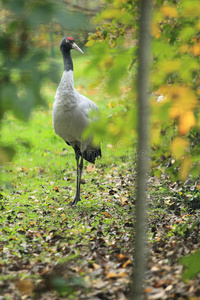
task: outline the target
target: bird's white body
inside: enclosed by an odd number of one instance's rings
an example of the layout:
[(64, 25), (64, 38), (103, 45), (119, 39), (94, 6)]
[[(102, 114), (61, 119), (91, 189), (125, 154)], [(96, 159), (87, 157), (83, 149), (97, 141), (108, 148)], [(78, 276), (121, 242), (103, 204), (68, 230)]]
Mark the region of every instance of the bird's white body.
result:
[(60, 136), (63, 140), (68, 142), (73, 148), (76, 144), (82, 153), (87, 149), (93, 148), (91, 143), (93, 138), (88, 138), (87, 140), (83, 140), (82, 137), (83, 132), (93, 119), (91, 119), (91, 111), (95, 111), (98, 112), (98, 108), (95, 103), (79, 93), (74, 87), (73, 76), (73, 70), (64, 71), (59, 85), (55, 97), (55, 101), (53, 107), (53, 125), (55, 133)]

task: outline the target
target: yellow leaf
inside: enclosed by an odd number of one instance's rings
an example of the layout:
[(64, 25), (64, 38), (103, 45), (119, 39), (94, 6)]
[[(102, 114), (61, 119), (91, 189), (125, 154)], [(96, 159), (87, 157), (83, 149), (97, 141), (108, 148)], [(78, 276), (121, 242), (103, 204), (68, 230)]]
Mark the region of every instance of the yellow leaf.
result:
[(189, 144), (189, 141), (187, 139), (180, 137), (175, 137), (172, 142), (171, 145), (171, 149), (173, 156), (177, 159), (179, 159), (184, 155), (185, 151)]
[(159, 25), (162, 21), (163, 17), (160, 11), (156, 11), (154, 12), (153, 21), (151, 27), (151, 31), (152, 35), (156, 38), (159, 38), (161, 34), (160, 27), (160, 25)]
[(191, 163), (191, 159), (188, 157), (184, 158), (184, 159), (181, 165), (180, 174), (180, 179), (183, 181), (185, 181), (188, 175), (190, 168)]
[(122, 268), (126, 268), (128, 266), (126, 265), (131, 265), (133, 263), (129, 260), (128, 260), (123, 264)]
[(161, 127), (159, 123), (157, 123), (153, 125), (152, 127), (151, 136), (152, 142), (153, 144), (157, 144), (159, 143), (161, 132), (160, 134), (161, 130)]
[(163, 14), (165, 17), (176, 18), (178, 17), (178, 13), (176, 8), (172, 6), (163, 6), (161, 10)]
[(94, 45), (95, 44), (95, 40), (92, 39), (85, 44), (86, 47), (90, 47)]
[(157, 22), (153, 22), (152, 25), (151, 31), (153, 36), (156, 38), (159, 38), (161, 34), (160, 27), (159, 29), (159, 24)]
[(180, 51), (184, 53), (189, 53), (190, 51), (190, 46), (188, 44), (184, 44), (180, 46)]
[(103, 13), (103, 18), (106, 19), (118, 19), (121, 15), (121, 10), (119, 9), (108, 9), (107, 11), (106, 9)]
[(182, 86), (173, 85), (169, 86), (163, 86), (160, 90), (163, 95), (168, 99), (171, 100), (172, 106), (171, 104), (170, 113), (170, 118), (175, 119), (180, 116), (180, 115), (186, 111), (191, 110), (196, 107), (197, 103), (196, 97), (194, 92), (188, 87), (186, 86)]
[(110, 218), (111, 216), (109, 213), (105, 212), (101, 212), (101, 215), (102, 213), (105, 217)]
[(114, 102), (112, 101), (108, 103), (109, 108), (113, 108), (117, 106), (118, 105)]
[(172, 106), (170, 110), (170, 116), (172, 119), (176, 119), (180, 114), (180, 108), (177, 106)]
[(120, 273), (119, 277), (122, 278), (128, 275), (127, 274), (126, 272), (122, 272), (124, 273)]
[(195, 119), (194, 115), (192, 111), (189, 110), (180, 115), (179, 120), (178, 128), (179, 134), (184, 135), (188, 133), (191, 128), (195, 125)]
[(177, 59), (173, 59), (175, 60), (167, 60), (163, 62), (161, 67), (165, 73), (170, 73), (175, 72), (179, 70), (180, 70), (181, 64), (181, 60)]
[(59, 190), (58, 186), (54, 186), (54, 190), (55, 192), (59, 192)]
[(113, 272), (111, 272), (107, 274), (106, 279), (110, 279), (118, 277), (118, 274)]
[(121, 261), (127, 260), (127, 256), (123, 254), (120, 254), (116, 257)]
[(192, 48), (192, 53), (196, 56), (200, 56), (200, 45), (199, 44), (195, 44)]

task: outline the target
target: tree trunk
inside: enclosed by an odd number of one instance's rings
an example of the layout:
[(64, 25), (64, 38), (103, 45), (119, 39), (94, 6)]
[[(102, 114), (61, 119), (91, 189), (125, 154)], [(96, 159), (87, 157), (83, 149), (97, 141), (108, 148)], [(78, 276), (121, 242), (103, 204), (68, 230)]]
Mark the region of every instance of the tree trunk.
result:
[(139, 48), (139, 57), (138, 80), (138, 112), (139, 116), (138, 127), (138, 142), (137, 157), (138, 161), (137, 166), (137, 186), (136, 209), (136, 219), (135, 228), (136, 232), (134, 254), (134, 259), (133, 284), (131, 294), (131, 299), (135, 300), (139, 300), (143, 299), (143, 289), (145, 272), (146, 254), (146, 244), (145, 242), (147, 238), (146, 233), (146, 229), (147, 219), (146, 215), (147, 207), (147, 184), (148, 162), (149, 159), (148, 154), (148, 142), (149, 106), (148, 102), (149, 84), (150, 54), (151, 50), (149, 30), (150, 26), (151, 4), (152, 0), (142, 0), (141, 7), (140, 27)]

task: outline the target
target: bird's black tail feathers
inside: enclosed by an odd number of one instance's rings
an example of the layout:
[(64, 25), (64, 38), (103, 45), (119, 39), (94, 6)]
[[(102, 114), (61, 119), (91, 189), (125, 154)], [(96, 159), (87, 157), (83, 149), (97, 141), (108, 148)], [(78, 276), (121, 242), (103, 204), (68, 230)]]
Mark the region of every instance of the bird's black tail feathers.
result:
[(80, 155), (84, 157), (83, 158), (89, 162), (94, 164), (95, 163), (95, 159), (98, 157), (101, 157), (101, 148), (96, 148), (94, 149), (86, 150)]
[[(100, 148), (95, 148), (86, 150), (82, 153), (77, 145), (76, 144), (74, 148), (73, 146), (76, 156), (82, 156), (83, 158), (84, 159), (89, 162), (94, 164), (97, 157), (101, 157), (101, 148), (99, 147)], [(66, 142), (69, 146), (71, 144), (67, 142)]]

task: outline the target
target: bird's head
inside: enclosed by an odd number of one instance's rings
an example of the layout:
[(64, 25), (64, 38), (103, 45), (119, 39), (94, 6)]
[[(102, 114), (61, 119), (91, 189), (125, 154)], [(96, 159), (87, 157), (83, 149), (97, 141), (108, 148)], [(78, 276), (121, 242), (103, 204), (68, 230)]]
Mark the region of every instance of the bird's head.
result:
[(83, 54), (84, 53), (78, 46), (75, 42), (75, 40), (71, 37), (64, 37), (61, 41), (60, 45), (60, 49), (62, 53), (66, 51), (71, 51), (69, 50), (74, 49), (78, 51)]

